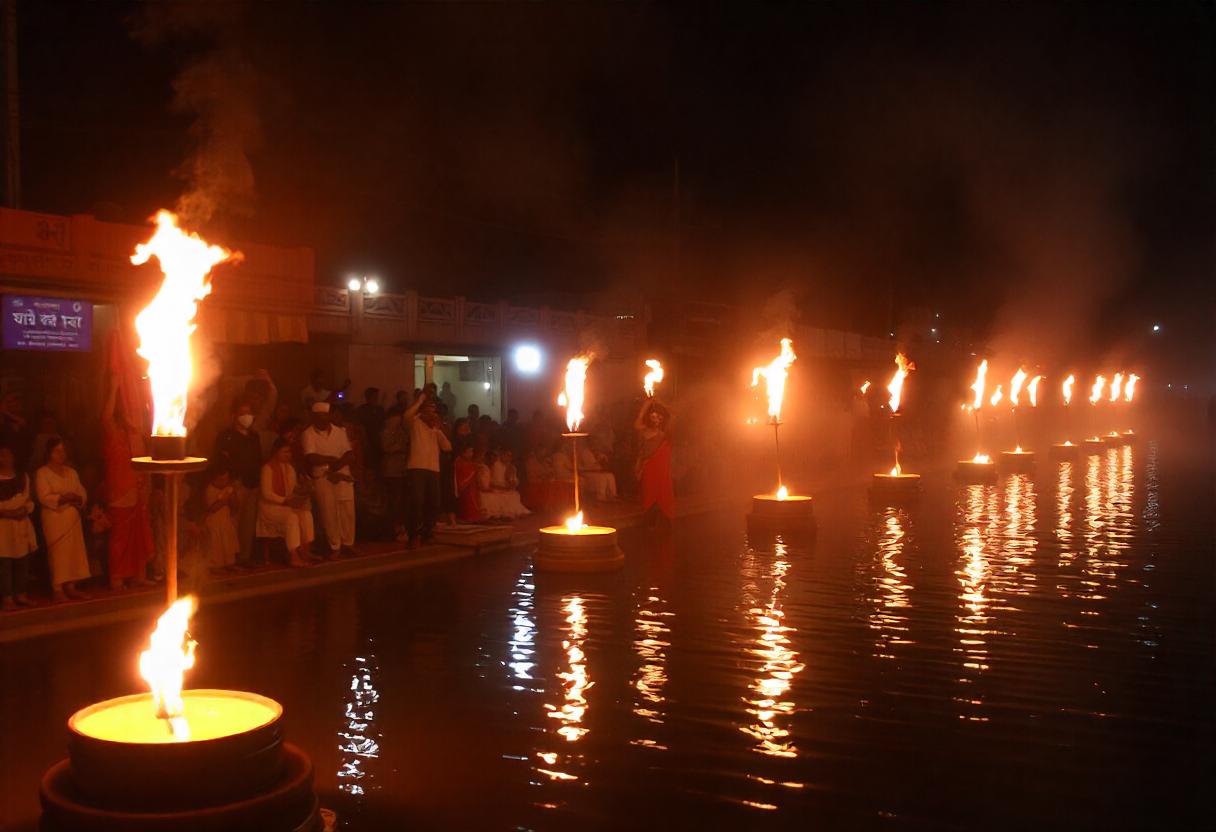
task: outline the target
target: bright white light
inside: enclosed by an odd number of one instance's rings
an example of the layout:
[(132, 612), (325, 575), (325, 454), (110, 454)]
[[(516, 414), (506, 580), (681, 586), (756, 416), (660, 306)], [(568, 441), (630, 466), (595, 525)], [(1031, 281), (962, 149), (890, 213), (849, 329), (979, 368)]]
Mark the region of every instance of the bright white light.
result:
[(347, 286), (350, 291), (356, 291), (360, 289), (362, 285), (361, 281), (358, 278), (352, 277), (348, 279)]
[(519, 372), (526, 374), (536, 374), (542, 367), (542, 355), (540, 349), (533, 345), (525, 344), (517, 347), (514, 352), (514, 360), (516, 368)]
[(1152, 331), (1155, 333), (1160, 331), (1161, 329), (1161, 325), (1159, 324), (1154, 324), (1152, 327)]
[(483, 386), (486, 391), (490, 390), (491, 386), (491, 383), (487, 381), (483, 383)]
[(377, 279), (373, 278), (366, 279), (365, 288), (369, 294), (377, 294), (380, 290), (380, 286)]

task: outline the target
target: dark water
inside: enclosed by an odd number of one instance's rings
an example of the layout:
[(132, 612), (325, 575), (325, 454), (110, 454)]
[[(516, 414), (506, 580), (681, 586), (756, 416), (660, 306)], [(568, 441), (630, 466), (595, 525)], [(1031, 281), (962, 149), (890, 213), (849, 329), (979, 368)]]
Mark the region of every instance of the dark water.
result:
[[(1212, 782), (1214, 685), (1212, 479), (1145, 443), (983, 486), (956, 486), (944, 474), (931, 479), (919, 504), (900, 509), (871, 505), (860, 488), (819, 494), (816, 544), (749, 541), (738, 514), (683, 520), (669, 536), (626, 534), (627, 570), (604, 578), (533, 576), (526, 553), (499, 555), (368, 582), (202, 609), (196, 621), (200, 660), (190, 685), (255, 689), (285, 703), (289, 737), (312, 755), (326, 804), (337, 808), (347, 829), (536, 828), (1172, 828), (1213, 819), (1204, 785)], [(7, 821), (35, 816), (37, 776), (63, 753), (62, 722), (77, 706), (139, 688), (134, 660), (147, 623), (3, 647), (3, 799)]]

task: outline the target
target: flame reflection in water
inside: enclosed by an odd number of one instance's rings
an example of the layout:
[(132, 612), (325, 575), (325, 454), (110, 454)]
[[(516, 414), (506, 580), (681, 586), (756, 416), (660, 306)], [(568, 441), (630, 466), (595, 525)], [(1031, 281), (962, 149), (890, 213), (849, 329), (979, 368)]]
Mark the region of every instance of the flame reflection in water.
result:
[(352, 675), (349, 688), (344, 704), (343, 724), (338, 733), (339, 751), (338, 790), (354, 796), (360, 796), (379, 789), (374, 770), (369, 764), (371, 760), (379, 759), (381, 735), (375, 724), (375, 715), (380, 696), (377, 686), (378, 666), (375, 654), (369, 651), (364, 656), (356, 656), (349, 666)]
[[(633, 687), (636, 693), (633, 712), (648, 724), (661, 725), (664, 721), (665, 687), (667, 683), (667, 651), (670, 647), (670, 628), (667, 621), (673, 616), (657, 587), (651, 587), (645, 591), (646, 599), (638, 605), (634, 623), (635, 637), (631, 645), (641, 662), (633, 678)], [(635, 745), (663, 750), (668, 749), (653, 737), (641, 736), (629, 742)]]

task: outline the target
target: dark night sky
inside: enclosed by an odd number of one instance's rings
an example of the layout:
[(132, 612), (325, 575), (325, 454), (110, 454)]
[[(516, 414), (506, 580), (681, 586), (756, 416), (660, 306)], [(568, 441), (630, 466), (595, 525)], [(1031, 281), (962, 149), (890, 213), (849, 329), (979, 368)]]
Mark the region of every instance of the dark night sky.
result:
[[(182, 84), (221, 138), (210, 182), (229, 180), (247, 157), (254, 188), (225, 194), (206, 229), (218, 234), (316, 248), (319, 280), (336, 282), (349, 269), (375, 270), (391, 288), (518, 298), (584, 287), (621, 296), (694, 288), (698, 297), (736, 301), (792, 285), (809, 319), (879, 332), (892, 282), (898, 308), (921, 304), (1025, 334), (1138, 326), (1147, 314), (1210, 323), (1216, 181), (1212, 4), (633, 4), (214, 3), (207, 5), (22, 2), (20, 31), (25, 206), (57, 212), (96, 211), (108, 218), (136, 223), (188, 188), (173, 172), (192, 157), (199, 108), (174, 111), (174, 83)], [(673, 171), (680, 159), (680, 267), (674, 259)]]

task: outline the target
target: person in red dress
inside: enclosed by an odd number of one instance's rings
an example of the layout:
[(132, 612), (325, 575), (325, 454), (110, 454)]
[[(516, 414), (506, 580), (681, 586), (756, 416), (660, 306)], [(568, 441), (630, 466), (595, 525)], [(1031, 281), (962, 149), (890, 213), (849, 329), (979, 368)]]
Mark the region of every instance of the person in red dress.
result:
[(148, 501), (149, 489), (148, 476), (135, 471), (130, 459), (145, 454), (143, 434), (132, 425), (124, 407), (118, 407), (119, 380), (115, 376), (101, 417), (105, 466), (106, 511), (111, 523), (108, 546), (108, 568), (110, 588), (115, 590), (128, 586), (147, 586), (146, 566), (155, 556)]
[(674, 491), (671, 470), (672, 452), (670, 411), (652, 397), (648, 397), (640, 410), (634, 426), (638, 436), (638, 457), (636, 473), (640, 483), (642, 506), (648, 522), (669, 525), (674, 516)]
[(478, 463), (476, 451), (473, 442), (466, 442), (461, 449), (455, 461), (454, 468), (458, 507), (457, 516), (461, 522), (477, 522), (483, 519), (479, 490), (477, 481)]

